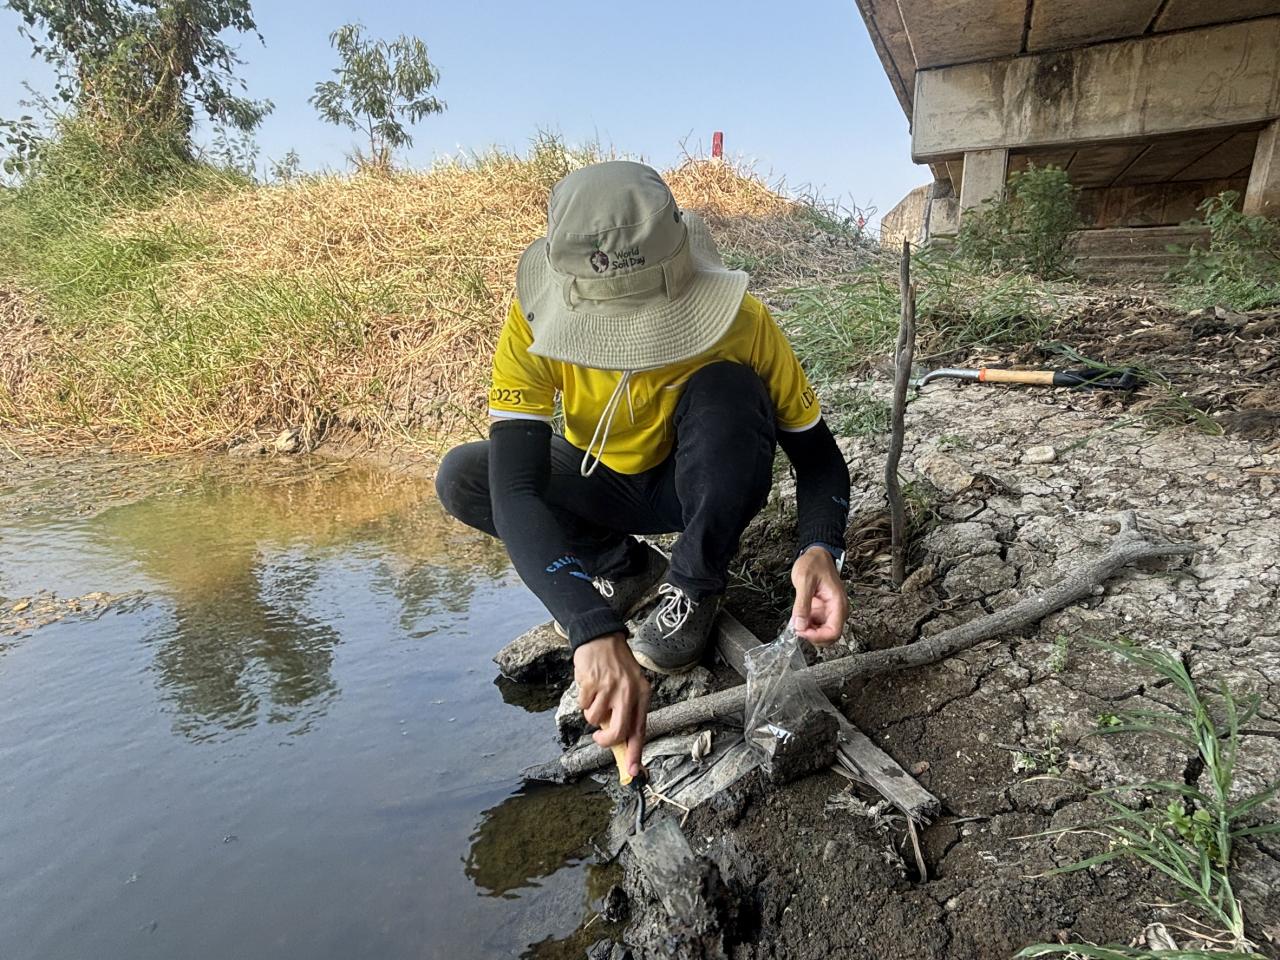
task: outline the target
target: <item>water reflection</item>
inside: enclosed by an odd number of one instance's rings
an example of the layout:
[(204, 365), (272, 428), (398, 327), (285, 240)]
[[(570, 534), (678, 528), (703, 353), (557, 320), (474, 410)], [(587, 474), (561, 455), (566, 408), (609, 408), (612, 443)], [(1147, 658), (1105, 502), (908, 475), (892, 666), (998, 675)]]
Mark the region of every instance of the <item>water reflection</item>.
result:
[[(96, 519), (97, 533), (115, 551), (123, 549), (173, 604), (172, 619), (152, 631), (159, 682), (179, 711), (178, 729), (197, 740), (264, 721), (287, 723), (293, 732), (304, 732), (340, 692), (331, 675), (334, 647), (342, 640), (334, 619), (360, 621), (362, 608), (384, 595), (395, 599), (400, 629), (413, 636), (441, 613), (464, 612), (478, 582), (503, 576), (506, 562), (499, 546), (460, 535), (434, 501), (430, 485), (421, 480), (355, 468), (237, 477), (206, 474), (184, 491), (107, 510)], [(334, 608), (333, 591), (362, 579), (370, 589), (345, 592), (342, 609)], [(333, 562), (345, 565), (339, 575), (328, 568)]]
[(293, 732), (305, 732), (311, 720), (322, 714), (337, 688), (330, 674), (333, 646), (340, 640), (336, 630), (304, 613), (305, 598), (318, 577), (314, 566), (291, 565), (290, 576), (276, 577), (287, 586), (269, 592), (263, 588), (263, 566), (248, 566), (238, 578), (221, 580), (218, 589), (178, 598), (173, 623), (162, 628), (154, 665), (179, 712), (178, 728), (195, 740), (256, 723), (265, 714), (270, 721), (290, 724)]
[(564, 687), (548, 684), (518, 683), (499, 675), (493, 681), (505, 703), (522, 709), (527, 712), (538, 714), (555, 708), (559, 705)]
[(519, 890), (540, 885), (536, 882), (589, 855), (592, 834), (607, 817), (612, 803), (600, 789), (530, 784), (482, 813), (470, 840), (470, 849), (464, 861), (465, 874), (485, 895), (516, 900)]

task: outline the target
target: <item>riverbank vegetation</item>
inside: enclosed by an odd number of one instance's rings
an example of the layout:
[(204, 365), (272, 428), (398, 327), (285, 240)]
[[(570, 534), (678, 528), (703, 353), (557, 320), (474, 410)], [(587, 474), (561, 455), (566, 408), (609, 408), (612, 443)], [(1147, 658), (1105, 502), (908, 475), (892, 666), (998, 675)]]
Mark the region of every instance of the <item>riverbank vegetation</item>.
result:
[[(0, 197), (0, 269), (18, 336), (0, 355), (0, 418), (22, 428), (159, 448), (219, 447), (256, 430), (300, 425), (312, 439), (338, 427), (380, 439), (418, 440), (465, 431), (480, 415), (489, 355), (509, 298), (518, 254), (543, 230), (549, 187), (571, 170), (608, 154), (598, 147), (570, 148), (555, 138), (541, 137), (523, 154), (495, 151), (443, 161), (428, 171), (315, 176), (262, 186), (228, 169), (199, 164), (151, 163), (145, 176), (114, 168), (95, 140), (73, 125), (21, 185)], [(835, 272), (867, 245), (820, 206), (787, 199), (756, 176), (717, 162), (690, 160), (667, 174), (680, 202), (707, 215), (730, 263), (752, 269), (759, 289), (778, 289)]]
[[(424, 172), (365, 167), (349, 175), (283, 175), (263, 184), (229, 162), (194, 161), (163, 138), (113, 143), (82, 121), (64, 121), (15, 185), (0, 191), (0, 303), (11, 334), (0, 348), (0, 423), (52, 442), (103, 441), (144, 450), (224, 449), (244, 439), (297, 428), (306, 447), (339, 436), (386, 448), (407, 445), (429, 452), (451, 439), (481, 431), (489, 357), (509, 298), (519, 253), (542, 231), (550, 186), (577, 166), (613, 155), (599, 146), (574, 147), (541, 135), (524, 152), (494, 151), (443, 159)], [(729, 265), (752, 272), (752, 289), (773, 307), (815, 382), (832, 398), (867, 399), (847, 384), (890, 351), (897, 326), (896, 251), (882, 250), (851, 214), (722, 161), (688, 158), (666, 174), (680, 203), (707, 217)], [(1051, 362), (1039, 345), (1057, 341), (1064, 323), (1115, 307), (1119, 294), (1066, 277), (1045, 280), (1022, 266), (975, 257), (964, 250), (916, 250), (914, 273), (920, 288), (921, 363), (937, 366), (975, 354)], [(1206, 211), (1219, 243), (1197, 256), (1174, 294), (1234, 306), (1268, 302), (1268, 278), (1242, 266), (1258, 259), (1250, 227), (1229, 206)], [(1062, 179), (1049, 169), (1021, 175), (1025, 209), (1045, 193), (1054, 207), (1054, 224), (1064, 223)], [(1037, 214), (1028, 224), (1047, 250), (1059, 248)], [(1208, 423), (1202, 409), (1183, 400), (1187, 422)], [(851, 418), (875, 426), (879, 417)]]

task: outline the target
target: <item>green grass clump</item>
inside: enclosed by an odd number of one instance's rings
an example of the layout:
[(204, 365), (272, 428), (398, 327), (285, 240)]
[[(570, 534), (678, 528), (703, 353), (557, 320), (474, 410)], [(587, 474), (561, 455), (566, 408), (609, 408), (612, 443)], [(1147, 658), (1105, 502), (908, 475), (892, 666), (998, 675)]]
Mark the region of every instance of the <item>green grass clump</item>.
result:
[(821, 398), (825, 416), (836, 434), (845, 437), (867, 437), (885, 433), (889, 430), (891, 409), (889, 404), (873, 396), (865, 390), (849, 384), (841, 384), (823, 391)]
[[(1016, 346), (1037, 340), (1053, 325), (1057, 300), (1050, 286), (1020, 270), (996, 275), (978, 272), (946, 251), (928, 247), (913, 255), (912, 270), (918, 290), (917, 323), (919, 342), (918, 352), (939, 353), (979, 346)], [(778, 318), (806, 369), (817, 382), (837, 379), (893, 349), (899, 324), (900, 308), (896, 260), (889, 258), (860, 268), (849, 278), (784, 291), (791, 305)]]
[(1056, 166), (1032, 167), (1009, 175), (1006, 198), (986, 202), (978, 210), (966, 212), (957, 239), (957, 253), (963, 259), (985, 270), (1025, 270), (1035, 275), (1048, 278), (1065, 275), (1070, 257), (1071, 233), (1081, 225), (1077, 207), (1077, 191), (1072, 185), (1066, 171)]
[(1265, 217), (1245, 215), (1239, 208), (1239, 193), (1227, 191), (1202, 202), (1199, 208), (1203, 218), (1197, 222), (1209, 229), (1209, 247), (1194, 247), (1187, 252), (1187, 263), (1171, 272), (1170, 277), (1177, 285), (1175, 298), (1182, 307), (1193, 309), (1220, 306), (1241, 310), (1246, 310), (1280, 303), (1280, 223)]
[(1115, 799), (1116, 789), (1100, 793), (1112, 816), (1096, 823), (1074, 828), (1101, 832), (1112, 841), (1108, 850), (1050, 872), (1055, 875), (1079, 871), (1125, 857), (1137, 858), (1171, 882), (1194, 911), (1214, 930), (1205, 937), (1228, 948), (1224, 951), (1185, 950), (1152, 952), (1120, 946), (1097, 947), (1077, 944), (1039, 944), (1025, 948), (1016, 956), (1031, 957), (1068, 953), (1105, 960), (1153, 956), (1203, 958), (1250, 955), (1254, 946), (1246, 936), (1244, 912), (1233, 890), (1231, 875), (1233, 843), (1242, 838), (1280, 833), (1280, 823), (1256, 821), (1257, 808), (1280, 793), (1280, 781), (1241, 799), (1235, 799), (1235, 770), (1239, 755), (1241, 727), (1257, 710), (1260, 699), (1255, 696), (1242, 706), (1225, 683), (1220, 684), (1221, 718), (1217, 718), (1179, 656), (1126, 643), (1096, 643), (1100, 648), (1159, 675), (1182, 699), (1181, 707), (1172, 713), (1134, 711), (1107, 717), (1097, 735), (1141, 733), (1168, 738), (1197, 757), (1203, 771), (1194, 782), (1149, 781), (1120, 789), (1147, 792), (1159, 800), (1134, 809)]

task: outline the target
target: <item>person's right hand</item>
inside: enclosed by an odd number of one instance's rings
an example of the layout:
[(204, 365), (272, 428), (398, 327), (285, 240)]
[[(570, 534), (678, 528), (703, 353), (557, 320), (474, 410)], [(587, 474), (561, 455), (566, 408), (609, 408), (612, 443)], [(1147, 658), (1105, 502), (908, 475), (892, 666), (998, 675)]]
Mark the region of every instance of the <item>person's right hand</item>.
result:
[(579, 704), (588, 723), (600, 728), (593, 735), (594, 742), (606, 748), (625, 741), (628, 773), (633, 777), (639, 776), (646, 720), (650, 698), (650, 685), (633, 655), (623, 634), (617, 633), (597, 638), (579, 647), (574, 654), (575, 678), (579, 686)]

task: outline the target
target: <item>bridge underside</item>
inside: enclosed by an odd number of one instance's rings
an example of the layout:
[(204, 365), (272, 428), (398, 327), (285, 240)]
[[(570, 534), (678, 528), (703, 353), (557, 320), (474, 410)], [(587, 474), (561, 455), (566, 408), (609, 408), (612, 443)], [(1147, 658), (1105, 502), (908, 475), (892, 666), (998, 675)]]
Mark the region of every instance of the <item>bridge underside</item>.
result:
[(1192, 216), (1202, 199), (1229, 189), (1239, 192), (1245, 211), (1280, 217), (1280, 0), (1111, 0), (1105, 5), (1089, 0), (857, 0), (891, 82), (911, 122), (913, 160), (931, 165), (935, 181), (924, 211), (931, 235), (955, 232), (965, 212), (1003, 195), (1009, 174), (1033, 164), (1062, 166), (1080, 190), (1086, 222), (1095, 227), (1153, 227), (1180, 223)]

